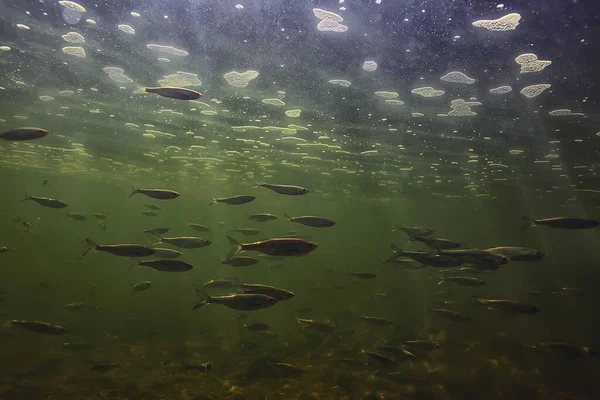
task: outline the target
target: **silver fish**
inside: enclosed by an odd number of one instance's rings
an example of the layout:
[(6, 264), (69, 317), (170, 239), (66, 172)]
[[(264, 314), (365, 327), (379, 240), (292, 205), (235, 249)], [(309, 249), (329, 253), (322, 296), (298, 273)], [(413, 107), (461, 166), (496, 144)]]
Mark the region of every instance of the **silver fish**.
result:
[(417, 241), (421, 242), (434, 249), (453, 249), (461, 247), (461, 243), (454, 241), (446, 239), (430, 237), (411, 236), (408, 242)]
[(246, 204), (255, 200), (256, 196), (242, 195), (237, 195), (235, 196), (228, 197), (222, 198), (212, 198), (210, 203), (208, 204), (210, 205), (218, 203), (223, 203), (231, 205), (239, 205)]
[(259, 262), (259, 260), (246, 256), (237, 256), (232, 258), (223, 260), (220, 262), (223, 264), (230, 265), (234, 267), (244, 267), (248, 266), (253, 265)]
[(202, 292), (197, 291), (202, 294), (205, 298), (196, 304), (193, 308), (195, 310), (207, 304), (220, 304), (232, 309), (245, 311), (262, 309), (273, 306), (277, 303), (277, 299), (273, 297), (261, 294), (236, 294), (225, 296), (209, 296)]
[(289, 195), (303, 195), (308, 193), (309, 189), (300, 186), (288, 185), (269, 184), (267, 183), (257, 182), (257, 186), (267, 188), (276, 192), (280, 194)]
[(0, 139), (11, 141), (22, 141), (38, 139), (45, 137), (49, 133), (46, 129), (31, 127), (24, 127), (11, 130), (0, 134)]
[(148, 267), (158, 271), (167, 272), (186, 272), (192, 269), (194, 267), (189, 264), (179, 260), (169, 259), (162, 259), (158, 260), (145, 260), (138, 262), (137, 267)]
[(168, 243), (181, 248), (187, 248), (189, 249), (207, 247), (213, 243), (209, 240), (197, 237), (174, 237), (168, 238), (158, 236), (160, 237), (160, 241), (164, 243)]
[(507, 257), (511, 261), (540, 261), (544, 257), (545, 253), (539, 250), (525, 247), (496, 247), (484, 250), (501, 256)]
[(152, 284), (152, 282), (150, 281), (142, 281), (135, 283), (132, 287), (132, 289), (134, 293), (136, 292), (143, 291), (149, 288)]
[(330, 227), (336, 225), (335, 221), (326, 218), (314, 216), (309, 216), (291, 217), (286, 214), (284, 214), (289, 220), (291, 222), (299, 223), (306, 226), (315, 227)]
[(145, 257), (153, 255), (155, 252), (154, 250), (145, 246), (132, 244), (99, 245), (94, 242), (89, 238), (85, 238), (85, 241), (88, 246), (87, 250), (82, 254), (85, 255), (92, 250), (103, 251), (108, 252), (114, 255), (126, 257)]
[(515, 301), (503, 299), (492, 299), (474, 298), (474, 305), (483, 305), (488, 308), (493, 309), (507, 313), (512, 314), (536, 314), (542, 311), (536, 306), (526, 303)]
[(398, 231), (402, 231), (406, 233), (410, 236), (417, 236), (421, 237), (428, 236), (434, 233), (434, 231), (432, 230), (420, 227), (406, 227), (393, 225), (392, 230), (392, 232)]
[(41, 205), (50, 208), (64, 208), (68, 206), (66, 203), (60, 200), (55, 199), (36, 196), (29, 196), (29, 197), (22, 199), (21, 202), (23, 202), (27, 200), (31, 200), (36, 202)]
[(143, 194), (149, 197), (156, 199), (163, 200), (174, 199), (180, 196), (178, 192), (170, 190), (156, 189), (138, 189), (133, 186), (133, 190), (129, 197), (131, 197), (136, 194)]
[(205, 226), (195, 223), (189, 223), (188, 226), (189, 226), (195, 230), (198, 231), (203, 232), (207, 232), (211, 230)]
[(177, 258), (183, 255), (184, 254), (176, 250), (164, 248), (153, 248), (154, 252), (155, 251), (154, 255), (157, 257), (162, 258), (169, 258), (169, 259), (173, 258)]
[(438, 282), (438, 285), (443, 283), (446, 282), (450, 282), (458, 284), (462, 286), (481, 286), (485, 284), (486, 283), (482, 280), (477, 278), (471, 277), (460, 276), (457, 276), (453, 277), (444, 277), (440, 278), (440, 282)]
[(180, 100), (195, 100), (200, 98), (204, 95), (196, 91), (185, 88), (171, 87), (156, 87), (154, 88), (145, 88), (145, 92), (157, 94), (163, 97), (165, 97)]
[(277, 218), (277, 216), (272, 214), (266, 214), (262, 213), (264, 214), (255, 214), (248, 216), (248, 219), (260, 222), (265, 222), (278, 219)]

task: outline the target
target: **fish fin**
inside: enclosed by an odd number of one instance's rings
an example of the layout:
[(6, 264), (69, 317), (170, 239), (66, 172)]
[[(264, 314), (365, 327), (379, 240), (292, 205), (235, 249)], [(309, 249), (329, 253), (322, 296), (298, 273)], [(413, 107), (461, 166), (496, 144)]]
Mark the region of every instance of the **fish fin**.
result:
[(284, 216), (289, 219), (289, 220), (291, 223), (293, 218), (291, 217), (287, 214), (287, 213), (284, 213)]
[(139, 266), (139, 262), (135, 261), (128, 267), (128, 271), (130, 271), (135, 268)]
[(97, 244), (95, 242), (88, 238), (85, 238), (85, 243), (86, 243), (88, 247), (84, 252), (82, 255), (83, 256), (84, 256), (90, 251), (96, 248)]
[(143, 94), (150, 93), (146, 90), (149, 88), (143, 87), (139, 87), (132, 91), (132, 94)]
[(522, 231), (532, 228), (536, 226), (535, 221), (530, 218), (531, 217), (523, 216), (523, 222)]
[(227, 236), (228, 241), (232, 248), (226, 259), (230, 259), (241, 252), (242, 248), (241, 244), (230, 236)]
[(194, 305), (192, 309), (193, 310), (195, 310), (204, 306), (208, 304), (210, 299), (210, 296), (201, 290), (199, 289), (195, 289), (196, 293), (200, 293), (204, 298), (195, 304)]
[(26, 193), (26, 197), (24, 199), (20, 200), (20, 202), (24, 202), (24, 201), (32, 199), (31, 198), (31, 196), (28, 196)]
[(209, 205), (209, 206), (217, 203), (219, 201), (215, 198), (211, 198), (211, 200), (208, 205)]
[(397, 258), (403, 255), (404, 255), (404, 253), (402, 249), (401, 249), (397, 246), (393, 244), (391, 244), (392, 251), (393, 251), (392, 255), (387, 258), (388, 259), (383, 259), (382, 262), (387, 263), (388, 263)]
[(261, 187), (265, 185), (266, 185), (266, 183), (258, 181), (257, 181), (255, 185), (252, 187)]
[(132, 186), (132, 193), (128, 196), (131, 197), (137, 193), (139, 193), (138, 189), (136, 188), (134, 187), (136, 186)]
[(391, 232), (395, 232), (400, 230), (400, 227), (399, 227), (395, 225), (393, 225), (392, 228)]

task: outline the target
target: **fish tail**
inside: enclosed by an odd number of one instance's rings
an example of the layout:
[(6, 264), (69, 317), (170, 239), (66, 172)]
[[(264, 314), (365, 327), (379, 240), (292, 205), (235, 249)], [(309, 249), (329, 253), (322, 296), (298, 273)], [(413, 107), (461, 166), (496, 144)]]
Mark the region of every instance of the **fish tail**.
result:
[(476, 295), (472, 295), (473, 301), (471, 307), (475, 307), (484, 304)]
[(143, 87), (139, 86), (141, 87), (137, 87), (134, 91), (133, 89), (132, 94), (142, 94), (149, 93), (148, 89), (150, 88)]
[(140, 265), (139, 262), (135, 261), (128, 267), (128, 271), (130, 271), (135, 268), (139, 266)]
[(199, 301), (193, 306), (192, 310), (195, 310), (200, 308), (208, 304), (210, 299), (210, 296), (204, 292), (199, 289), (196, 289), (196, 293), (198, 293), (202, 296), (205, 297)]
[(400, 230), (400, 227), (396, 225), (393, 225), (392, 228), (391, 232), (395, 232)]
[(536, 226), (535, 221), (531, 219), (531, 218), (527, 216), (523, 216), (523, 222), (522, 231), (532, 228)]
[(131, 197), (136, 194), (140, 192), (139, 191), (136, 187), (135, 189), (135, 186), (132, 186), (132, 193), (128, 196)]
[(241, 252), (242, 248), (242, 245), (237, 241), (231, 237), (227, 236), (228, 241), (232, 248), (226, 259), (230, 259)]
[(254, 187), (262, 187), (266, 185), (266, 183), (258, 181), (257, 181)]
[(25, 195), (28, 197), (26, 197), (21, 200), (20, 201), (20, 202), (24, 202), (24, 201), (32, 199), (30, 198), (32, 197)]
[(88, 247), (81, 256), (85, 256), (89, 251), (94, 250), (97, 246), (97, 244), (95, 242), (88, 238), (85, 238), (85, 243), (86, 243)]
[(284, 216), (289, 219), (290, 222), (294, 219), (291, 217), (286, 213), (284, 213)]
[(388, 263), (397, 258), (404, 255), (405, 254), (404, 251), (397, 246), (393, 244), (391, 244), (391, 246), (393, 253), (387, 259), (381, 260), (385, 263)]
[(445, 281), (446, 280), (442, 279), (436, 284), (439, 285), (440, 285), (444, 283)]
[(218, 203), (218, 200), (215, 198), (211, 198), (211, 200), (208, 205), (210, 206), (211, 205)]

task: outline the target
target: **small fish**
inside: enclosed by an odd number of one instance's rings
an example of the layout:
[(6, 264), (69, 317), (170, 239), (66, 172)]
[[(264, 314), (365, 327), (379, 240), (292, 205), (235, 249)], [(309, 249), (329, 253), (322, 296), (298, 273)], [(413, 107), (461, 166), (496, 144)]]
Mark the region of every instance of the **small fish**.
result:
[(93, 217), (99, 220), (103, 220), (107, 218), (107, 216), (105, 214), (101, 213), (95, 213), (94, 212)]
[(143, 230), (144, 233), (147, 233), (155, 235), (160, 235), (168, 232), (169, 230), (169, 228), (153, 228), (155, 229), (151, 229)]
[(458, 276), (456, 277), (443, 277), (439, 279), (441, 279), (438, 283), (438, 285), (443, 283), (446, 282), (452, 282), (458, 284), (462, 286), (481, 286), (485, 284), (486, 283), (482, 280), (477, 278), (471, 277)]
[(433, 253), (405, 251), (392, 244), (393, 255), (385, 262), (388, 262), (399, 257), (407, 257), (425, 265), (441, 268), (448, 267), (456, 267), (462, 265), (463, 261), (453, 257)]
[(74, 213), (65, 214), (67, 215), (65, 216), (75, 221), (83, 221), (87, 220), (87, 217), (83, 215)]
[(411, 236), (408, 242), (416, 241), (421, 242), (434, 249), (453, 249), (458, 248), (462, 246), (462, 244), (458, 242), (446, 239), (430, 237)]
[(236, 282), (229, 280), (222, 279), (220, 280), (211, 280), (202, 285), (204, 288), (223, 289), (228, 289), (237, 288), (239, 284)]
[(43, 186), (47, 185), (48, 181), (48, 179), (44, 179), (42, 186), (43, 184)]
[(211, 230), (207, 227), (196, 223), (189, 223), (188, 225), (192, 228), (197, 231), (204, 232), (208, 232)]
[(169, 258), (167, 259), (177, 258), (183, 255), (184, 254), (176, 250), (164, 248), (153, 248), (155, 256), (161, 258)]
[(62, 347), (67, 350), (76, 352), (91, 349), (92, 347), (91, 345), (83, 343), (78, 343), (66, 342), (62, 344)]
[(107, 226), (104, 222), (103, 220), (100, 224), (101, 229), (104, 231), (106, 231), (108, 227)]
[(256, 186), (260, 187), (264, 187), (274, 191), (280, 194), (289, 195), (303, 195), (308, 193), (309, 189), (300, 186), (288, 185), (269, 184), (267, 183), (257, 182)]
[(533, 347), (555, 352), (565, 356), (576, 358), (588, 356), (593, 356), (598, 354), (597, 352), (585, 346), (573, 345), (573, 344), (557, 342), (550, 342), (546, 343), (541, 343)]
[(395, 268), (405, 269), (409, 269), (414, 270), (427, 268), (427, 265), (419, 263), (415, 263), (415, 260), (411, 259), (393, 259), (389, 261), (389, 262), (393, 264)]
[(165, 200), (174, 199), (180, 196), (178, 192), (170, 190), (156, 189), (138, 189), (133, 186), (132, 193), (128, 196), (131, 197), (136, 194), (143, 194), (149, 197), (160, 200)]
[(559, 217), (555, 217), (543, 219), (533, 220), (528, 217), (523, 217), (524, 221), (523, 230), (525, 230), (536, 226), (541, 225), (553, 228), (564, 229), (586, 229), (593, 228), (600, 225), (600, 221), (589, 219), (581, 218)]
[(483, 305), (490, 309), (494, 309), (500, 311), (510, 314), (536, 314), (542, 311), (536, 306), (526, 303), (516, 301), (501, 299), (490, 299), (474, 298), (474, 305)]
[(392, 230), (392, 232), (398, 231), (402, 231), (408, 234), (410, 237), (417, 236), (421, 237), (428, 236), (434, 233), (434, 231), (429, 229), (418, 227), (405, 227), (393, 225)]
[(195, 100), (200, 98), (204, 95), (196, 91), (185, 88), (173, 87), (157, 87), (153, 88), (146, 88), (144, 89), (146, 93), (151, 93), (159, 95), (165, 97), (180, 100)]
[(389, 298), (389, 294), (387, 293), (375, 293), (373, 296), (374, 298), (385, 299)]
[(24, 127), (11, 130), (0, 134), (0, 139), (11, 141), (22, 141), (39, 139), (45, 137), (49, 133), (46, 129), (31, 127)]
[(10, 249), (7, 247), (3, 246), (1, 247), (0, 248), (0, 253), (4, 253), (9, 251)]
[(287, 290), (271, 286), (259, 284), (253, 284), (239, 283), (239, 288), (242, 289), (245, 294), (260, 294), (265, 295), (276, 298), (278, 301), (291, 299), (291, 298), (295, 297), (295, 293)]
[(569, 287), (562, 287), (564, 288), (559, 288), (552, 291), (552, 294), (555, 294), (569, 296), (579, 296), (584, 295), (584, 293), (581, 289)]
[(207, 247), (212, 244), (212, 241), (205, 239), (197, 237), (165, 237), (159, 236), (160, 242), (164, 243), (168, 243), (177, 247), (190, 249)]
[(34, 196), (29, 196), (29, 197), (22, 199), (21, 202), (23, 202), (27, 200), (32, 200), (43, 206), (50, 208), (64, 208), (68, 206), (66, 203), (60, 200), (49, 198)]
[(249, 203), (255, 200), (256, 196), (240, 195), (235, 195), (237, 196), (233, 196), (224, 198), (213, 198), (210, 204), (209, 202), (209, 206), (210, 205), (218, 203), (223, 203), (231, 205), (240, 205)]
[(275, 256), (302, 256), (314, 250), (319, 246), (315, 243), (301, 239), (291, 238), (274, 238), (252, 243), (240, 243), (228, 236), (228, 239), (232, 249), (227, 258), (230, 259), (242, 251), (256, 251)]
[(27, 221), (23, 221), (22, 223), (24, 227), (24, 230), (30, 233), (35, 226), (33, 223)]
[(152, 204), (144, 204), (145, 207), (151, 210), (158, 211), (162, 209), (160, 206)]
[(160, 259), (158, 260), (144, 260), (138, 262), (137, 267), (148, 267), (157, 271), (166, 272), (186, 272), (192, 269), (194, 267), (189, 264), (179, 260), (169, 259)]
[(335, 329), (335, 325), (334, 325), (329, 322), (310, 319), (304, 319), (297, 317), (295, 317), (298, 323), (304, 327), (305, 329), (314, 331), (322, 333), (330, 333)]
[(181, 363), (185, 370), (193, 370), (201, 372), (210, 372), (212, 368), (212, 366), (211, 362), (199, 363), (191, 363), (181, 362)]
[(74, 303), (67, 304), (63, 307), (66, 309), (73, 311), (77, 311), (81, 310), (86, 307), (87, 307), (87, 304), (80, 302), (76, 302)]
[(155, 252), (154, 250), (145, 246), (132, 244), (99, 245), (94, 242), (89, 238), (85, 238), (85, 241), (88, 246), (87, 250), (81, 255), (85, 256), (90, 250), (103, 251), (110, 253), (114, 255), (125, 257), (145, 257), (153, 255)]
[(323, 228), (321, 227), (330, 227), (335, 225), (336, 223), (332, 220), (325, 218), (313, 216), (309, 216), (291, 217), (286, 214), (284, 214), (289, 220), (291, 222), (299, 223), (306, 226)]
[(450, 310), (439, 308), (436, 308), (427, 310), (438, 315), (448, 320), (456, 322), (465, 322), (470, 320), (470, 317), (461, 314)]
[(257, 229), (251, 228), (239, 228), (235, 230), (232, 232), (237, 232), (241, 233), (245, 235), (256, 235), (260, 233)]
[(205, 298), (193, 306), (193, 310), (197, 309), (207, 304), (220, 304), (232, 309), (239, 310), (257, 310), (273, 306), (277, 303), (277, 299), (273, 297), (261, 294), (236, 294), (225, 296), (210, 296), (200, 291), (197, 292), (201, 293)]
[(484, 250), (501, 256), (507, 257), (511, 261), (540, 261), (544, 257), (545, 253), (539, 250), (534, 249), (525, 247), (496, 247)]
[(143, 211), (142, 213), (143, 215), (151, 217), (158, 216), (158, 213), (154, 211)]
[(373, 273), (363, 272), (351, 272), (347, 274), (361, 279), (373, 279), (377, 277), (377, 274)]
[(271, 367), (275, 370), (278, 375), (286, 377), (297, 377), (303, 375), (306, 371), (295, 366), (287, 363), (270, 363)]
[(253, 265), (259, 262), (259, 260), (246, 256), (237, 256), (229, 259), (221, 260), (221, 264), (232, 265), (230, 266), (237, 267), (244, 267), (248, 266)]
[(536, 296), (539, 296), (543, 294), (543, 292), (539, 291), (527, 291), (529, 292), (524, 292), (524, 294)]
[(450, 249), (448, 250), (439, 250), (439, 255), (448, 256), (461, 260), (464, 263), (470, 263), (476, 265), (484, 264), (489, 264), (493, 266), (497, 266), (504, 265), (510, 261), (507, 257), (483, 250), (477, 249)]
[(91, 371), (102, 372), (106, 372), (117, 368), (121, 368), (119, 364), (108, 363), (105, 363), (101, 364), (96, 364), (90, 367)]
[(270, 326), (264, 323), (251, 323), (249, 324), (245, 324), (244, 327), (246, 330), (253, 331), (266, 331), (270, 330)]
[(379, 317), (369, 316), (359, 316), (359, 319), (370, 323), (377, 326), (389, 326), (393, 325), (393, 322), (387, 319)]
[(412, 348), (422, 350), (430, 351), (441, 348), (439, 342), (436, 342), (428, 340), (406, 340), (408, 341), (404, 341), (404, 344)]
[(135, 283), (132, 287), (132, 291), (133, 293), (146, 290), (147, 289), (152, 285), (152, 282), (150, 281), (142, 281)]
[(376, 361), (382, 365), (387, 366), (397, 365), (396, 361), (389, 357), (379, 353), (369, 351), (361, 350), (361, 354), (363, 354)]
[(388, 354), (399, 360), (402, 359), (413, 360), (417, 359), (415, 355), (409, 351), (404, 349), (388, 345), (379, 345), (375, 347), (377, 350)]
[(67, 331), (64, 327), (43, 322), (39, 321), (15, 320), (11, 320), (8, 324), (15, 326), (19, 326), (23, 328), (32, 332), (44, 334), (49, 335), (58, 335), (66, 333)]
[(260, 214), (256, 214), (250, 215), (249, 214), (248, 219), (260, 222), (266, 222), (278, 219), (276, 215), (263, 213), (258, 213)]

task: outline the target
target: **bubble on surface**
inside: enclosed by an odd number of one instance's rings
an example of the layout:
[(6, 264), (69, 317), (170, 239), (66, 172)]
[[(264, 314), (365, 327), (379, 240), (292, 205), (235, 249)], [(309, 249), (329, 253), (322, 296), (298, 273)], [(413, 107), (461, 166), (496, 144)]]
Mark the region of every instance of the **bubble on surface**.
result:
[(414, 94), (419, 95), (423, 97), (429, 98), (434, 97), (439, 97), (445, 94), (445, 91), (441, 90), (437, 90), (432, 87), (422, 87), (420, 88), (416, 88), (411, 90), (411, 93)]
[(516, 13), (512, 13), (504, 16), (495, 20), (479, 20), (472, 23), (473, 27), (478, 27), (486, 29), (490, 31), (504, 31), (515, 30), (518, 25), (521, 18), (520, 14)]
[(387, 99), (389, 100), (385, 100), (386, 103), (392, 105), (403, 105), (405, 104), (404, 101), (392, 99)]
[(362, 68), (366, 71), (370, 71), (368, 72), (374, 71), (377, 69), (378, 65), (375, 61), (365, 61), (363, 64)]
[(84, 7), (77, 3), (72, 1), (59, 1), (58, 4), (68, 9), (82, 13), (84, 13), (87, 11)]
[(11, 47), (7, 46), (0, 46), (0, 51), (4, 51), (6, 52), (11, 51)]
[(134, 81), (128, 77), (124, 75), (124, 71), (120, 68), (116, 67), (106, 67), (102, 69), (108, 75), (110, 79), (118, 83), (126, 84), (131, 83)]
[(95, 20), (91, 19), (86, 19), (86, 22), (92, 25), (96, 25), (98, 23)]
[(523, 95), (528, 98), (533, 98), (538, 96), (547, 89), (551, 87), (551, 85), (549, 84), (538, 84), (534, 85), (531, 85), (523, 88), (520, 92)]
[(30, 30), (30, 27), (26, 25), (22, 24), (18, 23), (20, 24), (16, 24), (16, 26), (18, 29), (25, 30)]
[(72, 55), (76, 57), (83, 58), (86, 56), (85, 49), (81, 47), (72, 46), (62, 47), (62, 52), (66, 54)]
[(343, 18), (339, 15), (332, 12), (317, 8), (313, 8), (313, 13), (318, 19), (323, 20), (331, 20), (337, 22), (343, 22)]
[(45, 95), (41, 95), (43, 96), (39, 96), (39, 99), (44, 102), (46, 102), (53, 101), (54, 99), (53, 97)]
[(201, 86), (202, 83), (199, 79), (197, 74), (179, 71), (174, 74), (164, 76), (163, 79), (159, 80), (158, 83), (161, 86), (172, 86), (176, 87), (197, 86)]
[(554, 116), (584, 116), (584, 114), (582, 113), (574, 113), (569, 109), (556, 109), (558, 110), (553, 110), (548, 113), (549, 115)]
[(284, 102), (279, 99), (274, 98), (270, 98), (268, 99), (264, 99), (263, 98), (262, 103), (281, 107), (281, 106), (285, 106), (285, 102)]
[(512, 91), (512, 87), (508, 86), (501, 86), (499, 87), (490, 89), (489, 92), (490, 94), (499, 95), (508, 93)]
[(414, 112), (410, 115), (414, 118), (417, 118), (424, 117), (424, 114), (419, 112)]
[(536, 54), (530, 53), (526, 53), (520, 55), (515, 58), (515, 62), (521, 66), (520, 74), (523, 74), (536, 72), (540, 72), (548, 66), (553, 63), (550, 61), (539, 60)]
[(130, 15), (134, 17), (138, 17), (142, 16), (138, 13), (133, 11), (129, 13), (131, 14)]
[(300, 117), (301, 111), (303, 110), (299, 109), (292, 109), (294, 110), (289, 110), (285, 111), (286, 116), (294, 118), (296, 118)]
[(162, 52), (163, 52), (177, 56), (187, 56), (190, 54), (186, 51), (184, 50), (177, 49), (171, 46), (167, 46), (155, 44), (149, 44), (145, 46), (151, 50)]
[(135, 33), (135, 29), (129, 25), (123, 24), (119, 24), (118, 27), (118, 29), (128, 34), (134, 35)]
[(440, 80), (448, 82), (456, 83), (473, 84), (475, 81), (475, 79), (468, 77), (468, 76), (461, 72), (456, 71), (452, 71), (441, 77)]
[(448, 116), (453, 116), (457, 117), (466, 116), (474, 116), (478, 114), (472, 111), (470, 107), (475, 106), (481, 106), (481, 102), (473, 101), (468, 102), (462, 99), (451, 100), (451, 105), (452, 111), (448, 112)]
[(85, 38), (80, 34), (76, 32), (69, 32), (68, 34), (62, 35), (63, 40), (70, 43), (79, 44), (85, 43)]
[(317, 26), (317, 30), (325, 32), (345, 32), (349, 29), (348, 28), (347, 26), (333, 20), (327, 19), (322, 19)]
[(204, 115), (208, 115), (211, 116), (219, 114), (216, 112), (218, 111), (208, 110), (201, 110), (200, 113)]
[(259, 72), (254, 70), (249, 70), (242, 73), (236, 71), (232, 71), (227, 73), (223, 75), (224, 79), (228, 82), (229, 85), (242, 88), (248, 86), (249, 82), (259, 76)]
[(171, 61), (172, 60), (163, 57), (159, 57), (158, 60), (160, 62), (166, 63), (170, 63)]
[(378, 91), (374, 93), (376, 95), (383, 98), (390, 99), (398, 98), (399, 96), (400, 95), (396, 92), (386, 91)]
[(351, 82), (346, 80), (336, 79), (332, 80), (329, 80), (329, 83), (332, 84), (344, 87), (349, 87), (351, 86)]

